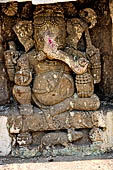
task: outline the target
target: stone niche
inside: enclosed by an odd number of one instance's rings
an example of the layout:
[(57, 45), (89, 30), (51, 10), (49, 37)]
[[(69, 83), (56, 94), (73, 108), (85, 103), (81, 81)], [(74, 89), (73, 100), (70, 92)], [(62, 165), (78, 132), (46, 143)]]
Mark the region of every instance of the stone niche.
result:
[(75, 156), (85, 155), (100, 154), (113, 149), (113, 66), (112, 43), (112, 25), (108, 0), (77, 0), (79, 1), (58, 3), (32, 5), (36, 1), (20, 2), (16, 2), (0, 3), (0, 156), (10, 156), (26, 158), (37, 156), (77, 155)]

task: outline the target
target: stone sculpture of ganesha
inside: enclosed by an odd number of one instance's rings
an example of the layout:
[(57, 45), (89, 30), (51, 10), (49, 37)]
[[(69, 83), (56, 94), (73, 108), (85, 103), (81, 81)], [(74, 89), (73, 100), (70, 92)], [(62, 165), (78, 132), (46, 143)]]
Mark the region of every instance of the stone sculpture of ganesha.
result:
[[(28, 112), (32, 113), (32, 104), (33, 102), (42, 109), (54, 110), (54, 113), (58, 114), (65, 111), (70, 110), (76, 109), (81, 110), (95, 110), (99, 108), (100, 103), (98, 97), (94, 93), (94, 82), (100, 82), (100, 65), (99, 50), (94, 47), (91, 43), (90, 36), (88, 30), (88, 19), (92, 17), (86, 18), (87, 22), (83, 20), (85, 9), (80, 13), (81, 19), (75, 18), (71, 19), (66, 22), (64, 16), (64, 11), (62, 6), (60, 4), (56, 5), (37, 5), (34, 12), (34, 19), (33, 23), (30, 21), (20, 21), (15, 25), (13, 29), (17, 36), (19, 40), (25, 48), (25, 52), (22, 53), (17, 61), (16, 74), (15, 72), (14, 80), (15, 84), (13, 88), (13, 94), (16, 99), (20, 104), (21, 114), (26, 107)], [(86, 52), (84, 53), (78, 50), (77, 49), (77, 45), (84, 32), (85, 34), (86, 40), (91, 45), (87, 44)], [(72, 75), (73, 71), (76, 75), (76, 79), (74, 82)], [(94, 16), (95, 14), (93, 10), (85, 10), (88, 14), (92, 11)], [(77, 95), (75, 92), (75, 86), (77, 90)], [(62, 109), (58, 109), (58, 108), (62, 106)], [(34, 35), (34, 41), (32, 37), (33, 37)], [(99, 65), (99, 67), (95, 66)]]

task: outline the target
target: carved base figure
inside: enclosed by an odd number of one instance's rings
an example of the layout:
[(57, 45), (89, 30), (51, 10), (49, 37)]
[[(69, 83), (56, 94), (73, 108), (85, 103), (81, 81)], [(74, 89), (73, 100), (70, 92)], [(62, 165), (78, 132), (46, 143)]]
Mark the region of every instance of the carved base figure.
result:
[(52, 132), (47, 134), (42, 137), (41, 142), (41, 147), (44, 146), (53, 146), (57, 145), (68, 146), (69, 142), (73, 142), (78, 140), (82, 138), (83, 136), (82, 132), (78, 132), (73, 130), (73, 131), (68, 132), (70, 133), (62, 132), (58, 131), (60, 132)]

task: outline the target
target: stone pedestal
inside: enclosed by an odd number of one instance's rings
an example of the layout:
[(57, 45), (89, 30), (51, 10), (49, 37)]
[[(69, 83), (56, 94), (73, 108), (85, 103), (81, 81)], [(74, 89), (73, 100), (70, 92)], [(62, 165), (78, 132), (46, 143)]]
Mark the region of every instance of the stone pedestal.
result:
[[(77, 154), (86, 155), (99, 154), (113, 149), (113, 106), (105, 103), (101, 104), (101, 108), (97, 111), (79, 111), (65, 112), (53, 117), (49, 115), (45, 116), (43, 112), (36, 108), (34, 108), (34, 113), (31, 115), (19, 115), (18, 109), (13, 108), (10, 112), (7, 109), (5, 112), (6, 116), (2, 116), (4, 112), (1, 112), (0, 121), (1, 126), (0, 129), (0, 156), (5, 156), (11, 153), (11, 155), (15, 156), (24, 157), (30, 157), (39, 155), (43, 155), (47, 156), (48, 154), (59, 155), (73, 155)], [(44, 141), (47, 136), (51, 137), (58, 133), (60, 134), (60, 138), (65, 137), (61, 135), (65, 135), (66, 141), (68, 143), (62, 147), (59, 144), (59, 147), (54, 146), (54, 148), (51, 147), (46, 149), (44, 145), (43, 151), (39, 149), (41, 140)], [(71, 144), (71, 141), (67, 141), (71, 137), (70, 133), (72, 130), (70, 129), (74, 129), (76, 134), (81, 133), (82, 135), (78, 141)], [(24, 136), (24, 144), (19, 146), (23, 141)], [(10, 141), (14, 141), (15, 137), (15, 145)], [(32, 140), (28, 141), (29, 135)], [(87, 140), (87, 137), (90, 138), (90, 141)], [(34, 140), (34, 134), (36, 139), (38, 140)], [(87, 136), (85, 131), (88, 131)], [(19, 136), (19, 142), (17, 141)], [(82, 145), (79, 143), (83, 143)], [(66, 136), (67, 132), (67, 138)]]

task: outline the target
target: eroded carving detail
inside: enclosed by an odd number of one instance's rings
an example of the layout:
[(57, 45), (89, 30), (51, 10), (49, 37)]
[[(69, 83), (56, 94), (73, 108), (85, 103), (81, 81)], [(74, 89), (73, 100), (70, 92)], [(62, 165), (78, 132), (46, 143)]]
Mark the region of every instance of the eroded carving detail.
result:
[(32, 39), (33, 30), (32, 27), (32, 21), (28, 21), (24, 20), (26, 21), (19, 21), (17, 25), (16, 23), (16, 27), (15, 25), (14, 28), (13, 28), (18, 37), (19, 40), (25, 48), (25, 51), (28, 52), (34, 45), (34, 41)]
[(2, 12), (6, 14), (8, 16), (13, 16), (17, 14), (18, 8), (18, 3), (16, 2), (11, 2), (9, 3), (3, 3), (2, 6)]
[(12, 41), (10, 41), (8, 42), (9, 48), (10, 49), (4, 52), (5, 61), (5, 65), (7, 69), (7, 71), (10, 81), (14, 81), (15, 73), (16, 73), (15, 66), (16, 63), (19, 56), (19, 52), (17, 50), (16, 52), (16, 47), (14, 42)]
[[(70, 4), (69, 19), (68, 17), (65, 21), (64, 12), (68, 11), (66, 4), (63, 9), (62, 4), (52, 5), (37, 5), (34, 10), (33, 15), (33, 20), (30, 22), (28, 15), (32, 9), (31, 3), (27, 2), (22, 9), (19, 20), (14, 19), (15, 25), (14, 22), (8, 32), (8, 47), (4, 53), (5, 59), (5, 64), (10, 81), (14, 83), (12, 93), (14, 98), (18, 103), (19, 112), (24, 119), (22, 123), (27, 124), (27, 118), (37, 114), (38, 120), (36, 134), (40, 133), (40, 131), (44, 131), (43, 136), (41, 133), (40, 141), (38, 145), (43, 146), (48, 146), (61, 145), (66, 146), (71, 142), (75, 142), (83, 137), (83, 133), (80, 131), (76, 131), (76, 128), (93, 128), (91, 117), (89, 114), (90, 123), (86, 121), (87, 113), (84, 113), (85, 121), (82, 122), (78, 113), (77, 119), (75, 118), (77, 114), (74, 110), (90, 111), (97, 110), (100, 105), (99, 97), (94, 92), (94, 84), (99, 83), (101, 79), (101, 72), (100, 53), (98, 48), (93, 45), (90, 36), (89, 29), (94, 27), (96, 23), (96, 14), (93, 9), (87, 8), (80, 11), (79, 10), (78, 17), (76, 15), (77, 11), (71, 3)], [(32, 136), (28, 131), (33, 130), (32, 125), (26, 130), (23, 124), (22, 131), (17, 134), (17, 142), (20, 146), (32, 144)], [(16, 16), (18, 5), (10, 4), (6, 12), (7, 5), (2, 5), (2, 12), (4, 12), (7, 17)], [(79, 48), (81, 39), (84, 45), (84, 51)], [(13, 30), (16, 36), (16, 40), (12, 41), (12, 30)], [(14, 11), (10, 12), (11, 5), (14, 5)], [(7, 36), (5, 29), (3, 29), (4, 37)], [(54, 130), (54, 132), (44, 132), (48, 130)], [(25, 50), (19, 46), (20, 42)], [(70, 14), (72, 9), (72, 15)], [(80, 124), (79, 119), (82, 123)]]
[[(53, 106), (54, 109), (60, 106), (60, 102), (65, 103), (65, 99), (70, 97), (70, 104), (75, 99), (75, 103), (73, 109), (86, 110), (93, 110), (98, 109), (99, 105), (98, 97), (93, 97), (94, 89), (94, 83), (100, 82), (100, 67), (101, 69), (99, 50), (94, 47), (91, 42), (88, 24), (92, 28), (96, 22), (96, 15), (93, 10), (88, 8), (80, 11), (80, 18), (74, 18), (67, 20), (67, 23), (65, 22), (64, 15), (64, 11), (61, 5), (59, 3), (57, 6), (53, 5), (39, 6), (41, 5), (36, 6), (34, 13), (34, 21), (33, 26), (31, 21), (19, 21), (13, 28), (19, 40), (25, 48), (26, 53), (22, 53), (17, 61), (16, 72), (14, 78), (15, 84), (13, 90), (13, 94), (16, 99), (22, 105), (22, 109), (26, 105), (31, 104), (31, 96), (36, 105), (42, 109), (43, 108), (49, 109), (48, 105), (49, 106)], [(86, 49), (84, 52), (77, 49), (79, 41), (83, 35), (85, 32), (86, 44)], [(74, 82), (71, 73), (73, 70), (76, 74), (75, 84), (77, 91), (76, 99), (73, 96), (75, 92), (74, 87)], [(77, 107), (77, 102), (82, 101), (82, 107)], [(33, 71), (35, 73), (33, 82), (32, 81), (32, 75)], [(93, 104), (87, 106), (87, 100)], [(35, 41), (36, 49), (32, 49)], [(34, 40), (32, 38), (33, 32), (34, 30)], [(6, 60), (6, 66), (7, 64), (8, 58), (8, 56)], [(33, 86), (31, 89), (31, 83), (33, 83)], [(66, 111), (68, 110), (64, 107), (66, 109), (60, 109)], [(66, 31), (68, 35), (66, 38)], [(16, 52), (15, 48), (12, 50)], [(8, 71), (11, 70), (7, 67)], [(8, 51), (4, 53), (6, 55)], [(84, 98), (81, 100), (78, 98)], [(92, 109), (91, 106), (95, 106)], [(66, 24), (67, 24), (67, 31), (66, 28)]]

